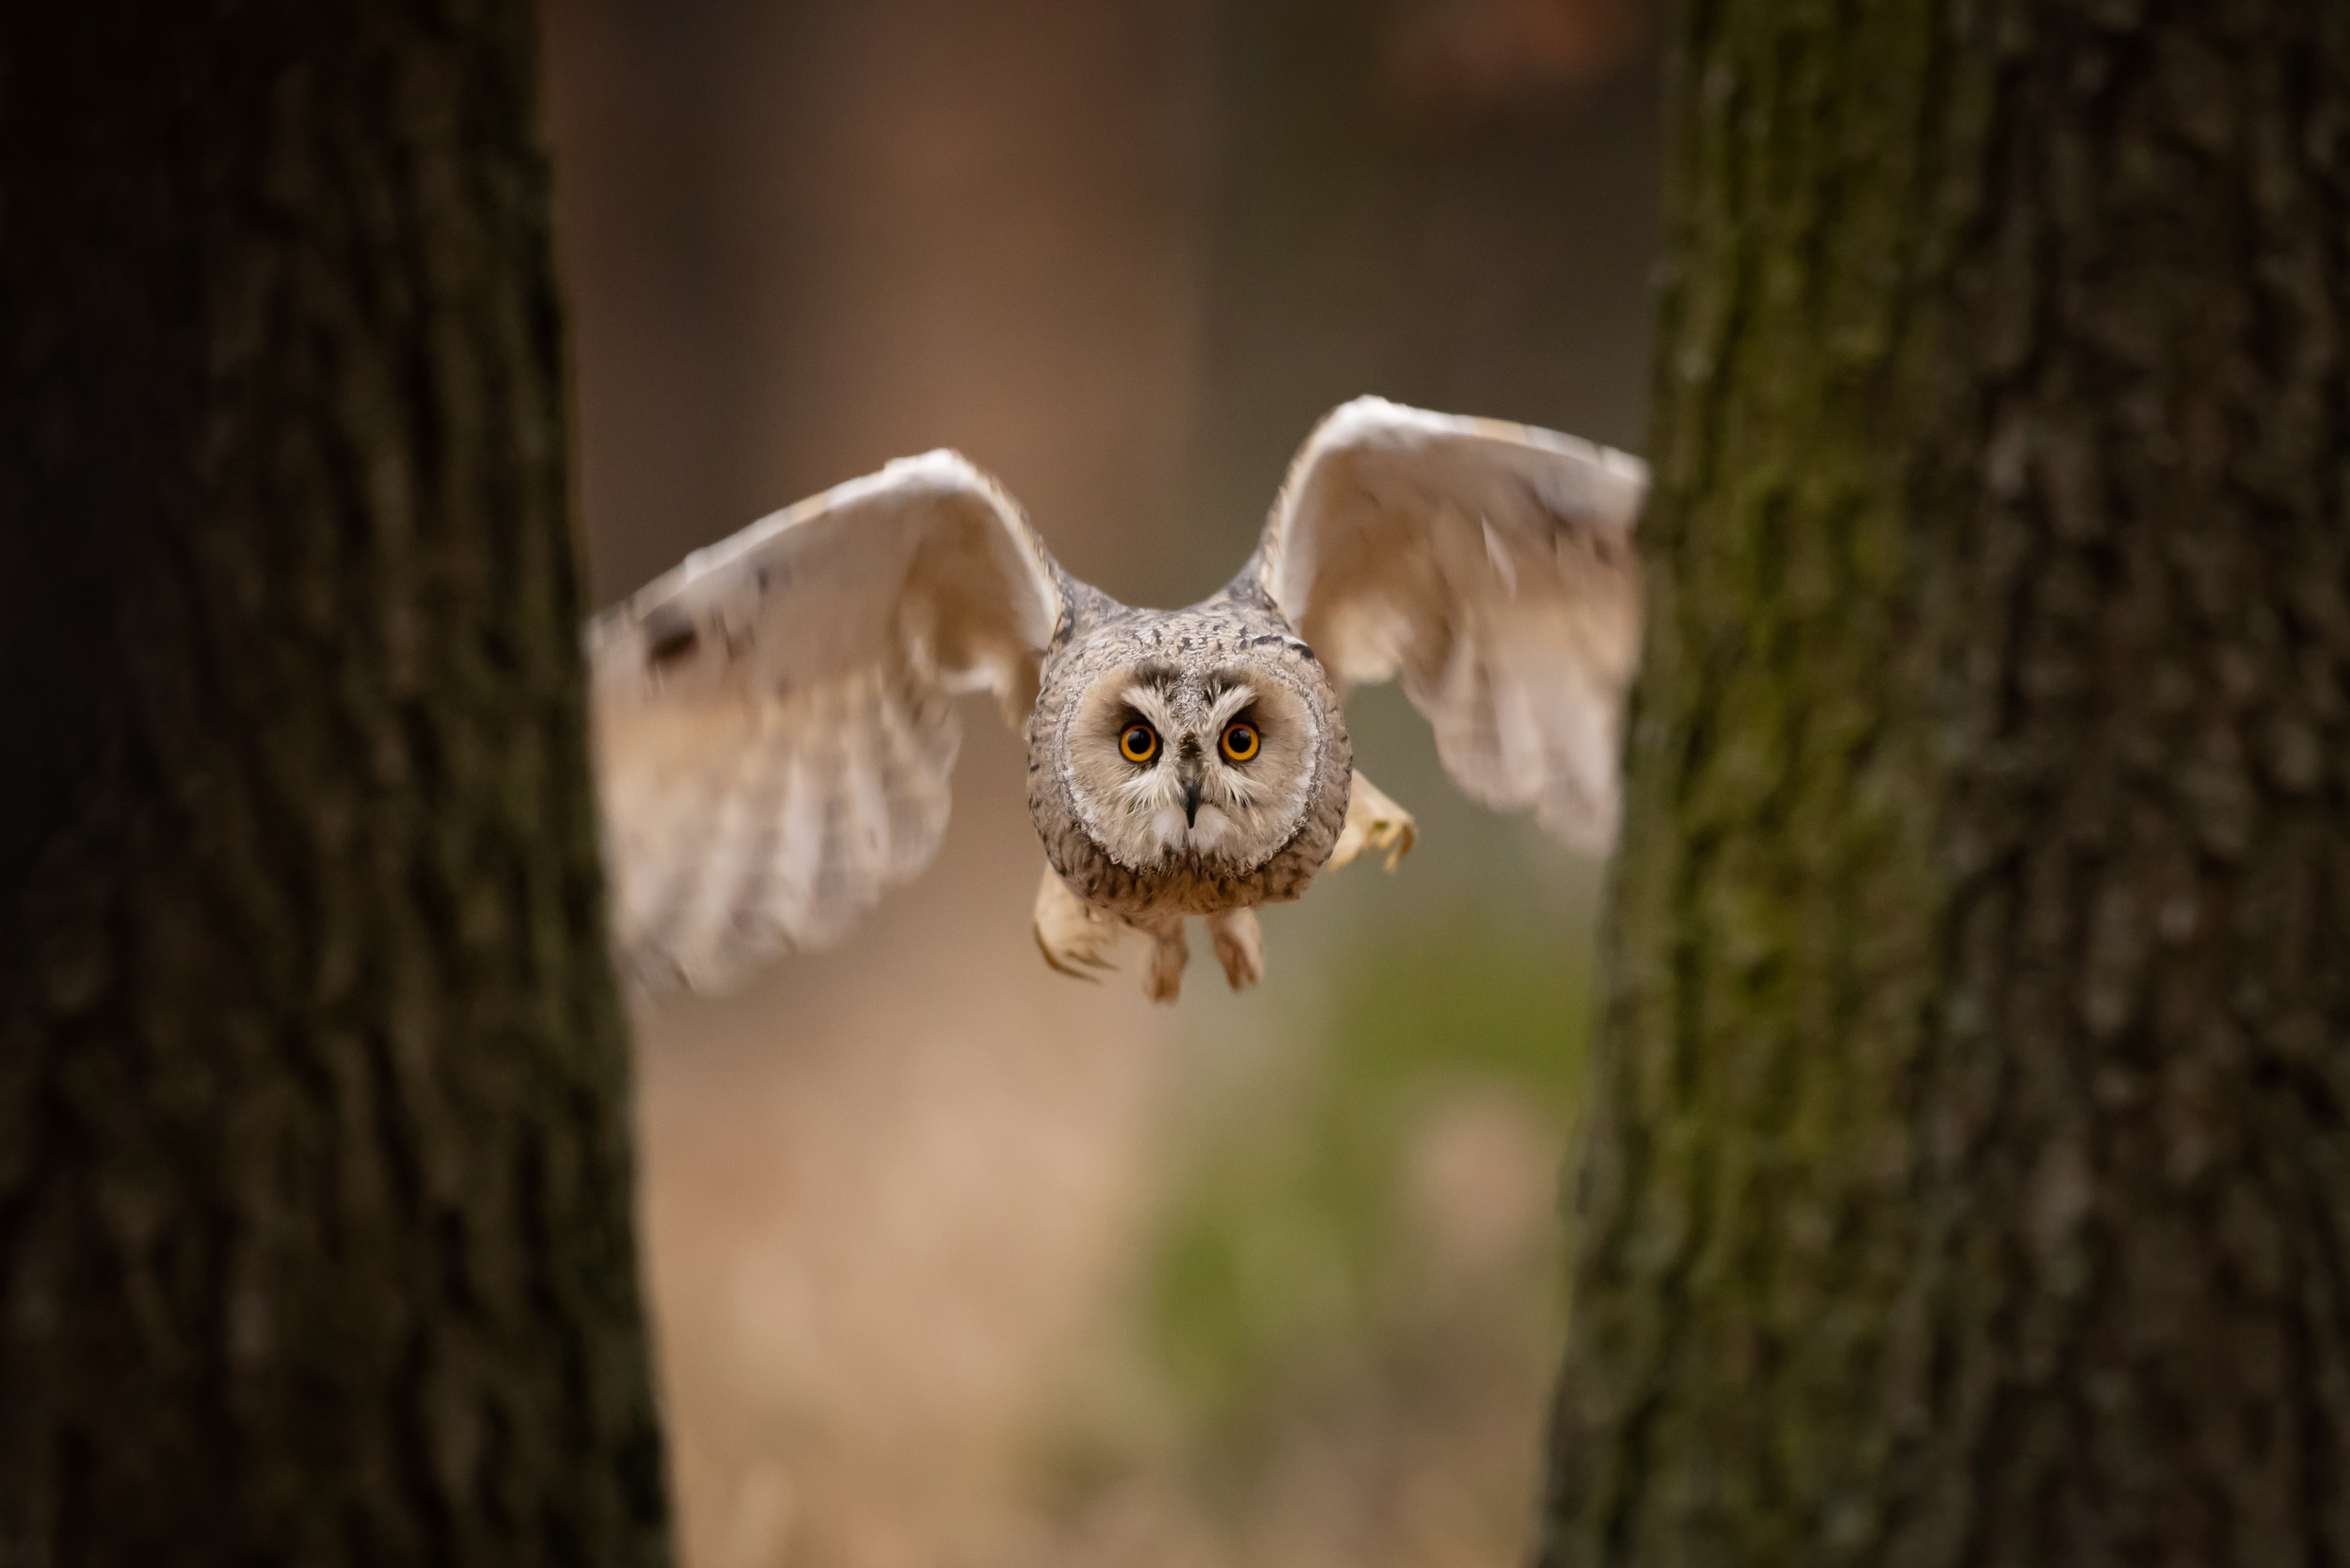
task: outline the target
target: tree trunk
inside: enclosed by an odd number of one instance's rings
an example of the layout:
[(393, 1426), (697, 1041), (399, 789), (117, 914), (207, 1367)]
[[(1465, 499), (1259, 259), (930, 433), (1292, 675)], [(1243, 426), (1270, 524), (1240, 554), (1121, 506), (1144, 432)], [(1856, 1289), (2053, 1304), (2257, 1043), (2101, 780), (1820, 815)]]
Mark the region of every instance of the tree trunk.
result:
[(0, 1566), (198, 1563), (639, 1564), (665, 1560), (664, 1506), (631, 1234), (624, 1023), (607, 970), (577, 632), (581, 608), (567, 507), (560, 346), (527, 3), (255, 0), (234, 5), (23, 4), (0, 9)]
[(2289, 0), (2051, 0), (2039, 5), (1688, 0), (1675, 38), (1667, 294), (1659, 347), (1651, 632), (1631, 744), (1629, 821), (1614, 898), (1601, 1087), (1582, 1185), (1579, 1278), (1556, 1425), (1547, 1563), (2350, 1564), (2350, 553), (2345, 327), (2350, 273), (2350, 10)]

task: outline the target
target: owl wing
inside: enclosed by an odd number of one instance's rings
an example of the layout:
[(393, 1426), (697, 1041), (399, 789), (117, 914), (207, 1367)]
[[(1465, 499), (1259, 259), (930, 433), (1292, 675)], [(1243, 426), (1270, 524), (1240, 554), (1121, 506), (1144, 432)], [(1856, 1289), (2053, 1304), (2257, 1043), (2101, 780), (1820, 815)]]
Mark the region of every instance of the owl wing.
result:
[(962, 736), (951, 698), (986, 688), (1018, 722), (1035, 701), (1040, 660), (1062, 611), (1055, 570), (1014, 501), (960, 455), (942, 451), (901, 461), (764, 519), (701, 552), (593, 620), (587, 630), (594, 736), (615, 944), (624, 969), (649, 989), (722, 987), (768, 957), (832, 941), (887, 888), (915, 876), (937, 851), (950, 813), (949, 778)]
[(1419, 410), (1366, 397), (1338, 407), (1315, 430), (1295, 460), (1267, 527), (1258, 562), (1262, 584), (1341, 687), (1400, 677), (1409, 699), (1431, 723), (1445, 767), (1470, 794), (1497, 809), (1533, 809), (1546, 830), (1575, 846), (1604, 850), (1616, 828), (1621, 702), (1638, 664), (1640, 600), (1632, 529), (1647, 491), (1647, 469), (1637, 458), (1541, 429)]

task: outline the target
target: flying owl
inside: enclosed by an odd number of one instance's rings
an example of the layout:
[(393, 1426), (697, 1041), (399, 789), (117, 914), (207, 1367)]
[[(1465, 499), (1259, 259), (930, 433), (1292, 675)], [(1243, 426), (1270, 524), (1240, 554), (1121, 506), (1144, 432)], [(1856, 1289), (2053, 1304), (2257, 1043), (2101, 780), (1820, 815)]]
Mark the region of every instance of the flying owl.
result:
[(1526, 810), (1569, 845), (1603, 849), (1615, 830), (1620, 704), (1637, 660), (1640, 597), (1631, 533), (1648, 483), (1638, 460), (1544, 430), (1419, 410), (1365, 397), (1327, 415), (1295, 457), (1255, 552), (1220, 594), (1178, 612), (1131, 608), (1060, 569), (1004, 491), (951, 451), (904, 459), (760, 521), (690, 557), (588, 626), (592, 716), (616, 947), (624, 971), (646, 989), (720, 989), (776, 954), (821, 947), (931, 859), (942, 839), (960, 734), (954, 699), (986, 689), (1026, 739), (1028, 807), (1047, 859), (1035, 909), (1035, 938), (1048, 965), (1084, 977), (1134, 931), (1149, 940), (1143, 988), (1156, 1001), (1175, 1000), (1187, 958), (1186, 921), (1199, 916), (1234, 990), (1263, 973), (1256, 906), (1297, 898), (1319, 871), (1378, 846), (1394, 862), (1412, 844), (1413, 820), (1357, 771), (1340, 701), (1349, 687), (1399, 677), (1454, 780), (1491, 807)]

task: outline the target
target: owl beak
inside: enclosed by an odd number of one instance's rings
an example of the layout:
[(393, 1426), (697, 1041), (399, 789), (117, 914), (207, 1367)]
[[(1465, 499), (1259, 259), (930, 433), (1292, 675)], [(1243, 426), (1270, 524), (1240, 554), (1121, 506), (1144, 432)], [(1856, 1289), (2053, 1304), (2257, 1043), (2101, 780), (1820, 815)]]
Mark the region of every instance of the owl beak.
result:
[(1203, 765), (1198, 754), (1188, 750), (1177, 761), (1177, 776), (1182, 786), (1187, 826), (1196, 826), (1196, 817), (1201, 798)]

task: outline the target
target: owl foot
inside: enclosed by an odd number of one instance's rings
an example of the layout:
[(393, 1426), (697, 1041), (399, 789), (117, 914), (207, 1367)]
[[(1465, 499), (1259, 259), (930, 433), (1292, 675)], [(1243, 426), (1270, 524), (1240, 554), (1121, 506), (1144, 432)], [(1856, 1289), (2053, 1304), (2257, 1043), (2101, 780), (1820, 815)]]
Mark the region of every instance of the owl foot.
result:
[(1252, 909), (1243, 908), (1206, 917), (1206, 924), (1218, 959), (1233, 991), (1239, 992), (1261, 980), (1263, 971), (1261, 929)]
[(1035, 903), (1033, 927), (1036, 943), (1047, 965), (1058, 972), (1093, 983), (1097, 978), (1087, 971), (1116, 968), (1109, 957), (1128, 929), (1117, 918), (1080, 899), (1048, 865), (1045, 868)]
[(1386, 868), (1391, 872), (1416, 840), (1416, 822), (1410, 814), (1384, 794), (1358, 771), (1353, 773), (1346, 820), (1326, 865), (1332, 870), (1347, 865), (1367, 846), (1388, 849)]
[(1152, 932), (1154, 946), (1144, 977), (1144, 992), (1153, 1002), (1171, 1004), (1179, 999), (1182, 973), (1188, 961), (1188, 946), (1180, 919), (1167, 929)]

